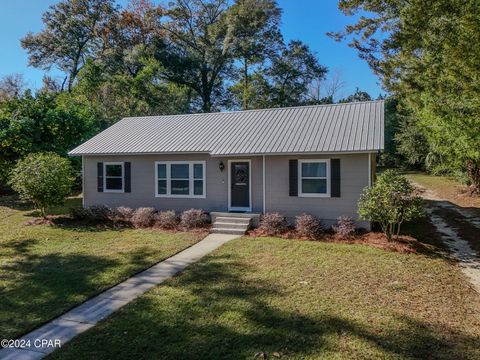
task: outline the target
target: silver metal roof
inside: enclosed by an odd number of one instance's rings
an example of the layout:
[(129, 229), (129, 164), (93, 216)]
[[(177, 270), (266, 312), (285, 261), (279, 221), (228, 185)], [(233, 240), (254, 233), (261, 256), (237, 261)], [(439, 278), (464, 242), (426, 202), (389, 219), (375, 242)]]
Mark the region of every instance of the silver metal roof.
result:
[(256, 110), (179, 115), (125, 118), (71, 151), (70, 155), (174, 153), (183, 153), (198, 152), (209, 153), (213, 156), (234, 155), (353, 152), (366, 152), (382, 150), (384, 146), (384, 101), (370, 101), (350, 103)]

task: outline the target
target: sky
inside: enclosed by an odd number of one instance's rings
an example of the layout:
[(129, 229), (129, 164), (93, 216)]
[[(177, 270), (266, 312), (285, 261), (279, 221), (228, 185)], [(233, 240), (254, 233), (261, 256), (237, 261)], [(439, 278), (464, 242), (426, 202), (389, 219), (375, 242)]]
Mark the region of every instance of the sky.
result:
[[(337, 8), (337, 0), (278, 0), (279, 6), (283, 9), (282, 24), (281, 29), (286, 41), (293, 40), (300, 40), (309, 45), (316, 54), (321, 64), (327, 67), (331, 73), (335, 72), (340, 74), (345, 85), (342, 90), (340, 96), (346, 96), (354, 92), (356, 87), (366, 91), (375, 98), (382, 93), (378, 80), (365, 62), (359, 58), (355, 50), (348, 47), (346, 42), (336, 42), (327, 36), (325, 32), (341, 30), (346, 24), (351, 23), (354, 19), (344, 16)], [(41, 16), (48, 6), (57, 2), (56, 0), (20, 0), (3, 2), (0, 14), (0, 77), (14, 73), (22, 73), (30, 88), (40, 88), (44, 71), (29, 67), (27, 53), (20, 47), (20, 39), (30, 32), (39, 32), (42, 28)], [(119, 4), (124, 4), (128, 0), (120, 0)], [(52, 72), (54, 76), (59, 73)]]

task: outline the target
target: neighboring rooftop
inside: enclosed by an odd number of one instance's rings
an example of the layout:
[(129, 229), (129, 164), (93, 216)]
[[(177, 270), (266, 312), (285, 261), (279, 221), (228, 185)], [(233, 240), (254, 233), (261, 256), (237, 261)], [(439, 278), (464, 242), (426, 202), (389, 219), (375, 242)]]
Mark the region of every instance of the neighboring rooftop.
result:
[(354, 152), (369, 152), (383, 150), (384, 144), (384, 101), (362, 102), (242, 111), (125, 118), (105, 130), (71, 151), (70, 155), (188, 153), (192, 152), (209, 153), (214, 156), (311, 153)]

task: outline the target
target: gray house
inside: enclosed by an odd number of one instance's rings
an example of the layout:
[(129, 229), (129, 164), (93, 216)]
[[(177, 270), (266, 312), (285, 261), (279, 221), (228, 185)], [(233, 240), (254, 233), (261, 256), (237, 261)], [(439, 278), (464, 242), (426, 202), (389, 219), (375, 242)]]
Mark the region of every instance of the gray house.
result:
[[(199, 208), (212, 212), (235, 213), (235, 217), (249, 216), (240, 214), (279, 212), (291, 218), (302, 213), (309, 213), (319, 217), (327, 224), (332, 224), (339, 215), (357, 218), (357, 202), (363, 188), (372, 184), (375, 172), (375, 157), (384, 147), (384, 101), (351, 103), (215, 113), (125, 118), (71, 151), (70, 155), (83, 157), (83, 180), (84, 206), (103, 204), (109, 206), (148, 207), (181, 211), (191, 208)], [(369, 226), (365, 222), (358, 226)]]

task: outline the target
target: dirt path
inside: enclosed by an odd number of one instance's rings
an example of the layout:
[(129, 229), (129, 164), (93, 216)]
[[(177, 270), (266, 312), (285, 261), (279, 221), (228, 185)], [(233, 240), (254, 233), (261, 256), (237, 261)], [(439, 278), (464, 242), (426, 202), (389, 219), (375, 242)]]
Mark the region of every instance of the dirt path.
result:
[(476, 212), (466, 208), (462, 208), (442, 198), (436, 192), (432, 190), (413, 183), (421, 192), (421, 196), (427, 201), (426, 211), (437, 231), (441, 235), (443, 240), (452, 253), (452, 257), (457, 260), (464, 273), (469, 279), (476, 291), (480, 293), (480, 250), (480, 219)]

